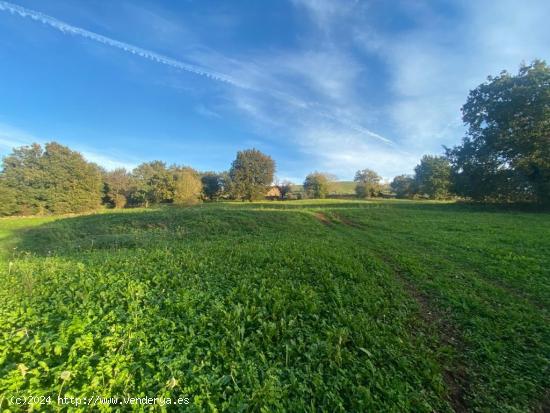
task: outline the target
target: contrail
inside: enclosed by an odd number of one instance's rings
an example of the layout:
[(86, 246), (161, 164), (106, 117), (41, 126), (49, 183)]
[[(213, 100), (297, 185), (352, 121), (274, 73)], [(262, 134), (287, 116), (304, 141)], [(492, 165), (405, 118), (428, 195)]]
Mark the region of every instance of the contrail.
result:
[(354, 122), (345, 119), (339, 118), (334, 115), (323, 110), (317, 109), (313, 104), (295, 97), (286, 93), (279, 91), (274, 91), (268, 92), (273, 96), (294, 106), (299, 109), (306, 109), (324, 118), (332, 121), (357, 132), (361, 133), (378, 140), (390, 146), (396, 146), (395, 142)]
[(282, 100), (302, 110), (307, 109), (325, 118), (336, 122), (344, 126), (390, 145), (396, 145), (393, 141), (352, 122), (338, 118), (331, 114), (314, 108), (312, 104), (280, 91), (272, 91), (259, 89), (250, 85), (246, 85), (227, 75), (195, 65), (183, 62), (137, 46), (110, 38), (69, 24), (43, 13), (0, 0), (0, 11), (4, 11), (40, 22), (64, 33), (82, 37), (110, 46), (155, 62), (179, 69), (217, 81), (251, 91), (268, 94), (277, 99)]
[(146, 59), (189, 72), (215, 80), (227, 83), (242, 88), (247, 88), (247, 86), (240, 83), (228, 76), (217, 72), (205, 69), (199, 66), (187, 63), (123, 42), (74, 26), (37, 11), (32, 10), (4, 1), (0, 1), (0, 11), (6, 11), (20, 16), (24, 18), (29, 18), (54, 28), (65, 34), (70, 34), (83, 37), (124, 51), (141, 57)]

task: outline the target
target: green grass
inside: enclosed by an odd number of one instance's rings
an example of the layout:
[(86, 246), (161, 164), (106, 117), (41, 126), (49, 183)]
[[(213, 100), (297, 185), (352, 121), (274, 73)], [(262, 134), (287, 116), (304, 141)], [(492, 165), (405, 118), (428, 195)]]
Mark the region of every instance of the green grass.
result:
[[(189, 397), (183, 411), (419, 411), (484, 411), (519, 412), (548, 410), (550, 338), (550, 215), (439, 203), (403, 201), (310, 201), (207, 204), (195, 207), (134, 210), (75, 217), (0, 219), (0, 244), (4, 250), (0, 270), (0, 399), (4, 409), (11, 395), (102, 397)], [(58, 407), (54, 404), (34, 407), (47, 412)], [(174, 407), (156, 407), (160, 411), (174, 411)], [(110, 411), (106, 404), (95, 408)]]

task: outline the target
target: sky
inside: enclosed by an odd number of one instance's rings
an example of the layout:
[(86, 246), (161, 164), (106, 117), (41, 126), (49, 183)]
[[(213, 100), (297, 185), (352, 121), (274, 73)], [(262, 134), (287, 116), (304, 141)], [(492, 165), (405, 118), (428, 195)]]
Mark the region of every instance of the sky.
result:
[(471, 89), (504, 70), (516, 73), (521, 63), (538, 58), (550, 61), (549, 0), (450, 1), (386, 0), (236, 0), (232, 1), (188, 0), (177, 1), (145, 0), (120, 1), (92, 0), (15, 0), (11, 2), (0, 1), (0, 156), (8, 155), (13, 147), (55, 140), (80, 152), (88, 159), (110, 169), (121, 167), (130, 169), (143, 162), (159, 159), (171, 164), (188, 165), (202, 171), (226, 171), (238, 150), (256, 148), (275, 158), (278, 179), (302, 182), (306, 174), (315, 170), (331, 173), (342, 180), (351, 180), (358, 169), (371, 168), (388, 180), (399, 174), (410, 174), (423, 154), (443, 154), (443, 146), (457, 145), (466, 132), (459, 112)]

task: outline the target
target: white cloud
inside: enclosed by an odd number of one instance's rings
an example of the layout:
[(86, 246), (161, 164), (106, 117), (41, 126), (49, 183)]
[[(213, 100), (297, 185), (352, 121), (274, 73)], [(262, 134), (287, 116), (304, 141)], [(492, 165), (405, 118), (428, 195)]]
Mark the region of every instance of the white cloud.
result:
[(291, 0), (296, 6), (304, 8), (308, 13), (311, 18), (321, 30), (326, 32), (330, 30), (334, 19), (337, 18), (348, 15), (350, 12), (359, 1), (342, 1), (320, 0)]
[(198, 105), (195, 109), (198, 114), (207, 118), (221, 118), (220, 114), (213, 110), (208, 108), (204, 105), (200, 104), (202, 105)]
[(136, 160), (132, 161), (130, 160), (122, 159), (101, 153), (96, 152), (92, 150), (80, 150), (80, 153), (89, 161), (97, 164), (103, 167), (108, 170), (113, 170), (119, 168), (124, 168), (127, 170), (131, 170), (135, 168), (140, 162)]
[[(310, 30), (293, 49), (252, 52), (231, 58), (204, 47), (196, 47), (186, 55), (190, 62), (200, 62), (196, 65), (175, 60), (153, 52), (66, 24), (48, 16), (0, 0), (0, 9), (39, 21), (63, 32), (84, 37), (154, 61), (221, 81), (226, 86), (222, 93), (232, 110), (248, 119), (259, 132), (274, 139), (283, 139), (311, 160), (310, 164), (349, 179), (357, 169), (368, 167), (375, 169), (386, 178), (411, 171), (423, 153), (440, 153), (442, 144), (451, 145), (457, 143), (463, 134), (459, 109), (466, 99), (469, 90), (502, 69), (515, 70), (522, 60), (529, 61), (536, 57), (549, 59), (550, 32), (546, 28), (545, 18), (550, 14), (550, 3), (542, 0), (527, 0), (521, 4), (511, 0), (504, 0), (491, 7), (485, 2), (461, 2), (452, 6), (458, 8), (452, 18), (441, 14), (430, 1), (401, 2), (396, 5), (411, 19), (406, 29), (385, 31), (371, 11), (376, 5), (357, 2), (336, 2), (325, 0), (291, 0), (297, 9), (309, 13), (311, 26), (304, 24), (304, 31)], [(387, 95), (384, 104), (377, 102), (365, 85), (377, 79), (368, 66), (373, 59), (387, 76)], [(199, 106), (195, 110), (203, 116), (214, 117), (227, 108)], [(284, 176), (297, 176), (295, 169), (281, 172)], [(222, 73), (208, 68), (224, 68)]]
[(380, 173), (386, 180), (390, 180), (393, 176), (404, 173), (411, 173), (419, 158), (418, 154), (407, 153), (367, 139), (361, 134), (324, 125), (315, 126), (311, 125), (300, 133), (301, 138), (299, 143), (302, 151), (314, 158), (314, 164), (319, 165), (318, 169), (335, 174), (341, 179), (349, 179), (354, 176), (355, 172), (360, 169), (369, 168), (373, 169)]
[(337, 101), (344, 102), (354, 93), (354, 86), (362, 69), (360, 65), (351, 57), (334, 48), (326, 48), (322, 50), (309, 50), (283, 54), (277, 54), (273, 59), (273, 66), (280, 76), (296, 80), (302, 85), (307, 86), (312, 95)]
[[(306, 111), (318, 117), (330, 119), (344, 127), (351, 128), (371, 138), (389, 143), (391, 141), (370, 130), (348, 117), (340, 119), (331, 113), (341, 109), (312, 103), (306, 98), (297, 93), (288, 81), (276, 79), (282, 76), (298, 77), (311, 83), (313, 90), (322, 92), (330, 98), (337, 98), (343, 102), (352, 90), (352, 83), (359, 68), (355, 63), (332, 50), (328, 52), (311, 52), (304, 55), (300, 52), (279, 57), (279, 62), (265, 61), (261, 65), (227, 58), (207, 49), (202, 52), (196, 52), (193, 56), (203, 63), (212, 63), (216, 67), (225, 67), (225, 74), (205, 68), (204, 64), (200, 66), (173, 59), (160, 54), (77, 27), (68, 24), (45, 14), (0, 0), (0, 10), (38, 21), (65, 33), (80, 36), (168, 66), (187, 71), (235, 86), (241, 89), (233, 92), (236, 106), (256, 119), (263, 122), (272, 123), (267, 112), (250, 104), (250, 94), (254, 94), (254, 105), (262, 105), (257, 96), (263, 96), (275, 101), (270, 106), (289, 105), (292, 111)], [(322, 14), (327, 18), (335, 13), (340, 15), (346, 8), (332, 6), (324, 1), (315, 0), (308, 2), (311, 9)]]
[[(550, 13), (550, 2), (529, 0), (524, 4), (506, 0), (493, 7), (483, 2), (460, 3), (453, 18), (443, 15), (430, 2), (400, 3), (399, 7), (411, 18), (413, 28), (397, 33), (376, 28), (381, 26), (369, 16), (370, 9), (357, 7), (355, 2), (345, 2), (346, 7), (336, 11), (334, 3), (318, 0), (294, 0), (295, 4), (307, 9), (321, 34), (319, 42), (340, 47), (337, 54), (350, 56), (345, 53), (347, 41), (363, 48), (365, 61), (375, 57), (383, 59), (390, 77), (390, 102), (381, 111), (381, 117), (388, 119), (397, 144), (388, 147), (366, 139), (354, 127), (344, 127), (347, 116), (355, 126), (359, 119), (368, 119), (369, 111), (362, 108), (367, 102), (348, 92), (358, 85), (355, 55), (350, 58), (351, 66), (334, 59), (336, 64), (317, 62), (318, 74), (326, 83), (326, 88), (319, 81), (317, 88), (331, 92), (330, 85), (338, 84), (337, 93), (324, 93), (328, 98), (343, 97), (343, 106), (334, 105), (336, 99), (323, 101), (327, 106), (327, 110), (344, 123), (321, 122), (313, 116), (297, 134), (299, 146), (318, 160), (328, 171), (347, 177), (355, 169), (370, 167), (379, 171), (387, 178), (400, 173), (410, 172), (423, 153), (442, 153), (442, 145), (453, 146), (464, 134), (460, 111), (469, 91), (485, 80), (487, 75), (499, 73), (503, 69), (515, 71), (521, 61), (530, 61), (535, 58), (549, 58), (550, 31), (546, 29), (545, 19)], [(325, 68), (337, 69), (339, 83), (330, 83), (332, 76), (324, 76)]]
[(439, 18), (428, 2), (415, 3), (414, 14), (423, 23), (401, 35), (378, 35), (372, 44), (365, 40), (371, 38), (366, 34), (362, 36), (356, 34), (355, 38), (365, 49), (367, 53), (375, 53), (385, 59), (392, 77), (392, 87), (395, 98), (388, 112), (394, 123), (396, 132), (403, 147), (412, 150), (423, 150), (427, 152), (441, 152), (440, 146), (457, 144), (465, 132), (461, 120), (460, 108), (467, 98), (469, 91), (484, 81), (488, 75), (495, 75), (504, 69), (515, 72), (522, 61), (529, 62), (536, 58), (549, 59), (550, 32), (545, 26), (545, 19), (550, 13), (550, 2), (530, 0), (521, 4), (505, 0), (492, 7), (485, 2), (463, 2), (458, 12), (461, 17), (455, 21)]

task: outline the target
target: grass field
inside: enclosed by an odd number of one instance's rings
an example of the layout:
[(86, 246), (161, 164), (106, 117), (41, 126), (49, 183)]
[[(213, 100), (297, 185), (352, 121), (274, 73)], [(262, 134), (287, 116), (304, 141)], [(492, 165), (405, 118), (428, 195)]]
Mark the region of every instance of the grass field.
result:
[[(329, 188), (329, 195), (355, 195), (355, 188), (357, 184), (353, 181), (335, 181), (330, 183)], [(303, 185), (299, 185), (295, 184), (290, 186), (293, 192), (303, 192)]]
[[(428, 412), (465, 411), (504, 412), (545, 411), (550, 408), (550, 215), (453, 204), (395, 201), (311, 201), (205, 204), (197, 207), (123, 211), (64, 218), (12, 218), (0, 220), (0, 242), (3, 249), (0, 273), (0, 397), (3, 409), (7, 408), (12, 395), (102, 397), (187, 397), (190, 401), (180, 411), (281, 411)], [(51, 411), (53, 406), (35, 405), (35, 410)], [(28, 407), (10, 405), (10, 411), (25, 411)], [(94, 409), (109, 411), (113, 406), (99, 405)], [(157, 410), (176, 411), (174, 407), (163, 406)]]

